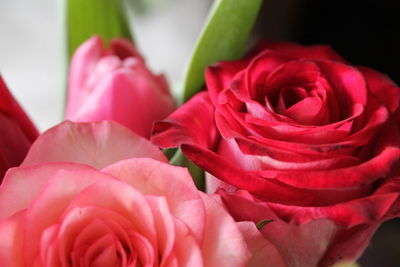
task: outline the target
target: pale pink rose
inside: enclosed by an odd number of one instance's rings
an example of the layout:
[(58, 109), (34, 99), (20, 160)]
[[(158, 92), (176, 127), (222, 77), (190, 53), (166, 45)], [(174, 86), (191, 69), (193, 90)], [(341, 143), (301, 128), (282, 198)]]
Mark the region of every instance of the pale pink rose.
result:
[(196, 189), (187, 169), (168, 165), (163, 154), (146, 140), (137, 136), (128, 129), (111, 122), (77, 124), (66, 122), (49, 130), (38, 138), (21, 167), (13, 168), (8, 171), (0, 188), (0, 266), (14, 267), (31, 266), (103, 266), (107, 267), (120, 266), (256, 266), (257, 257), (247, 265), (250, 255), (244, 239), (254, 241), (249, 247), (253, 252), (267, 247), (253, 225), (238, 226), (217, 200)]
[(87, 122), (103, 120), (113, 120), (120, 123), (146, 138), (150, 138), (152, 122), (166, 118), (175, 108), (175, 102), (170, 93), (164, 75), (155, 75), (147, 68), (144, 60), (130, 41), (120, 38), (112, 39), (106, 49), (100, 36), (94, 36), (79, 47), (72, 58), (68, 84), (68, 102), (66, 114), (66, 119), (78, 122)]

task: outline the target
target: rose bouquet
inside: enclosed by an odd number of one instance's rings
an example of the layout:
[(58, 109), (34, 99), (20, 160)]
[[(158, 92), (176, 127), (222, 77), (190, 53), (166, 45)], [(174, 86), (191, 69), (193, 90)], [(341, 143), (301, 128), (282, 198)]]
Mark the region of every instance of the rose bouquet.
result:
[(353, 65), (329, 46), (260, 40), (248, 46), (248, 37), (263, 1), (259, 0), (216, 0), (194, 50), (182, 81), (173, 92), (165, 77), (150, 70), (131, 33), (125, 5), (120, 0), (66, 0), (64, 4), (67, 24), (66, 36), (69, 65), (65, 120), (40, 134), (13, 97), (0, 76), (1, 146), (0, 177), (0, 266), (238, 266), (303, 267), (352, 266), (368, 246), (374, 233), (383, 222), (400, 216), (400, 88), (387, 76), (372, 68)]

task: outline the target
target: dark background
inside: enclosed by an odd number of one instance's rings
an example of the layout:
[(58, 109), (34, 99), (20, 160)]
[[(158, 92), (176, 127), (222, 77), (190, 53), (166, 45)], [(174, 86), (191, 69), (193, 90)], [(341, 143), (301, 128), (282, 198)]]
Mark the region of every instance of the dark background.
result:
[[(365, 65), (385, 73), (398, 84), (400, 84), (400, 0), (380, 1), (366, 0), (362, 1), (354, 0), (338, 0), (334, 1), (320, 0), (265, 0), (255, 27), (253, 41), (261, 37), (276, 40), (292, 41), (303, 44), (328, 44), (354, 65)], [(385, 222), (376, 233), (369, 247), (359, 261), (362, 267), (400, 267), (400, 219)]]
[(255, 27), (255, 36), (276, 40), (292, 41), (304, 44), (329, 44), (339, 53), (355, 65), (367, 65), (387, 74), (398, 84), (400, 83), (400, 0), (366, 0), (362, 1), (354, 0), (338, 0), (334, 1), (322, 0), (281, 0), (277, 1), (265, 0)]

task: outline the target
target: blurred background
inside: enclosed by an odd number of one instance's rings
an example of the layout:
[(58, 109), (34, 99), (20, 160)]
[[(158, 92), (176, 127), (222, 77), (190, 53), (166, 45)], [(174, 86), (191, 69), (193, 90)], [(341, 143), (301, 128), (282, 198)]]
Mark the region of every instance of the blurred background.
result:
[[(44, 130), (54, 125), (62, 120), (65, 96), (65, 66), (63, 40), (63, 32), (61, 4), (62, 0), (0, 0), (0, 70), (11, 91), (40, 129)], [(171, 84), (176, 83), (179, 79), (201, 29), (212, 0), (127, 0), (126, 2), (132, 16), (132, 26), (136, 42), (151, 68), (156, 72), (165, 73)]]
[[(310, 0), (265, 0), (251, 39), (251, 44), (260, 38), (298, 42), (304, 44), (329, 44), (338, 52), (355, 65), (367, 65), (387, 74), (398, 84), (400, 83), (400, 0), (366, 0), (362, 1), (340, 0), (332, 1)], [(62, 26), (58, 3), (54, 0), (0, 0), (0, 71), (13, 93), (40, 129), (44, 130), (62, 120), (65, 95), (65, 75)], [(132, 14), (132, 24), (135, 38), (150, 67), (156, 72), (165, 73), (172, 86), (178, 84), (186, 62), (189, 58), (210, 6), (213, 0), (126, 0)], [(359, 261), (363, 267), (400, 267), (400, 220), (394, 220), (384, 224), (378, 231), (366, 252)]]

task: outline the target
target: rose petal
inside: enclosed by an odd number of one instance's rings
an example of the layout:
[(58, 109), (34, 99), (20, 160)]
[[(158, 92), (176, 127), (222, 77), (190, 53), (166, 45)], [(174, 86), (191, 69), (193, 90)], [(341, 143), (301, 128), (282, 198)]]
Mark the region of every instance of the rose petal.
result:
[[(389, 144), (380, 151), (376, 151), (377, 154), (372, 157), (371, 159), (354, 166), (343, 166), (330, 170), (312, 170), (305, 172), (300, 171), (292, 172), (283, 172), (275, 178), (278, 179), (284, 183), (300, 188), (318, 188), (322, 189), (348, 187), (362, 187), (363, 185), (367, 185), (381, 178), (394, 171), (400, 158), (400, 147), (389, 143)], [(382, 137), (381, 142), (385, 141), (384, 137)], [(386, 133), (393, 133), (393, 131), (389, 131)]]
[(206, 218), (205, 237), (202, 246), (202, 250), (204, 261), (204, 266), (216, 267), (221, 266), (244, 266), (247, 262), (249, 258), (248, 252), (241, 234), (236, 224), (230, 215), (226, 212), (222, 206), (209, 196), (205, 194), (200, 194), (205, 204), (207, 217)]
[[(105, 179), (116, 179), (111, 176), (89, 168), (85, 170), (81, 169), (77, 170), (71, 169), (66, 169), (60, 170), (54, 175), (50, 179), (37, 197), (30, 204), (27, 210), (25, 221), (26, 226), (25, 231), (26, 240), (30, 242), (25, 244), (24, 250), (25, 254), (25, 258), (27, 262), (31, 262), (38, 256), (39, 243), (41, 232), (49, 226), (56, 223), (73, 198), (89, 185), (95, 182)], [(68, 187), (64, 186), (68, 183)]]
[(287, 266), (281, 254), (273, 244), (262, 236), (262, 235), (256, 227), (256, 225), (252, 222), (248, 222), (244, 221), (237, 223), (245, 239), (249, 249), (252, 255), (249, 262), (247, 262), (247, 266), (252, 267), (266, 266), (283, 267)]
[(179, 220), (175, 220), (176, 241), (175, 242), (175, 250), (177, 261), (177, 266), (183, 266), (204, 267), (203, 259), (200, 248), (198, 244), (193, 236), (190, 232), (190, 228), (188, 227)]
[[(38, 196), (43, 188), (53, 176), (57, 175), (58, 172), (63, 169), (69, 169), (72, 171), (81, 171), (92, 170), (92, 168), (88, 166), (70, 163), (47, 163), (45, 164), (41, 164), (30, 166), (26, 166), (10, 169), (7, 173), (0, 188), (0, 219), (6, 218), (14, 214), (27, 208), (32, 201)], [(29, 188), (29, 190), (25, 189)]]
[(276, 248), (282, 256), (287, 266), (318, 266), (318, 262), (322, 259), (331, 242), (339, 228), (333, 221), (327, 220), (314, 220), (308, 223), (304, 223), (300, 225), (290, 224), (282, 220), (266, 203), (254, 201), (254, 198), (245, 191), (238, 191), (234, 194), (229, 194), (220, 190), (223, 201), (231, 215), (238, 221), (251, 221), (258, 223), (264, 220), (273, 220), (263, 227), (261, 231), (267, 243), (271, 242)]
[(65, 161), (86, 164), (99, 169), (121, 160), (134, 157), (149, 157), (166, 162), (167, 160), (160, 150), (145, 139), (138, 136), (126, 128), (118, 124), (108, 121), (93, 123), (74, 123), (67, 121), (50, 129), (40, 136), (32, 146), (22, 165), (33, 164), (43, 162)]
[[(187, 169), (178, 167), (163, 163), (150, 159), (130, 159), (130, 160), (121, 161), (102, 170), (116, 177), (129, 184), (144, 194), (148, 195), (165, 196), (168, 202), (171, 212), (191, 229), (198, 242), (201, 243), (204, 233), (204, 220), (202, 219), (205, 215), (204, 204), (195, 186)], [(192, 216), (196, 213), (196, 217)]]
[(121, 264), (120, 260), (116, 254), (115, 252), (116, 250), (116, 245), (112, 243), (114, 240), (110, 238), (111, 239), (107, 241), (111, 243), (107, 248), (106, 248), (98, 255), (97, 255), (95, 259), (88, 264), (89, 265), (94, 267), (113, 266), (117, 266)]
[(362, 66), (358, 68), (361, 72), (366, 80), (367, 86), (369, 91), (376, 97), (393, 113), (399, 106), (400, 92), (399, 87), (385, 75), (374, 70), (370, 68)]
[(315, 83), (319, 80), (320, 75), (320, 70), (318, 66), (313, 62), (309, 61), (302, 61), (292, 60), (273, 69), (269, 74), (265, 82), (265, 88), (269, 96), (274, 93), (276, 93), (286, 87), (299, 86)]
[(355, 259), (359, 258), (366, 248), (370, 245), (370, 241), (372, 237), (380, 223), (380, 221), (371, 225), (361, 225), (348, 229), (344, 229), (339, 232), (332, 243), (329, 247), (323, 258), (320, 262), (320, 266), (331, 266), (335, 263), (344, 259)]
[[(335, 225), (335, 219), (320, 219), (328, 217), (318, 216), (310, 220), (302, 221), (300, 225), (294, 224), (289, 224), (281, 220), (282, 219), (276, 212), (279, 214), (279, 210), (273, 209), (266, 203), (255, 202), (253, 198), (246, 192), (242, 191), (238, 191), (235, 195), (231, 194), (222, 193), (223, 199), (229, 210), (236, 220), (251, 220), (255, 222), (259, 222), (266, 219), (272, 219), (272, 222), (263, 227), (262, 232), (265, 238), (273, 243), (282, 253), (288, 266), (295, 266), (299, 262), (305, 266), (330, 266), (337, 261), (344, 258), (357, 258), (367, 246), (370, 239), (379, 224), (377, 220), (373, 225), (361, 223), (352, 227)], [(349, 216), (353, 218), (357, 216), (358, 212), (349, 212)], [(332, 209), (334, 207), (320, 208), (332, 211), (331, 215), (335, 215)], [(346, 203), (347, 207), (352, 207), (354, 203)], [(320, 210), (315, 210), (315, 215), (319, 215)], [(372, 200), (371, 198), (371, 205), (367, 206), (373, 209)], [(342, 208), (338, 207), (337, 212)], [(342, 249), (346, 246), (346, 250)]]
[[(336, 190), (313, 190), (296, 188), (282, 183), (274, 179), (269, 179), (261, 176), (254, 172), (244, 170), (234, 163), (225, 159), (213, 152), (197, 146), (191, 145), (182, 145), (181, 147), (183, 152), (188, 158), (197, 163), (201, 168), (205, 169), (213, 175), (223, 181), (237, 188), (245, 189), (258, 196), (263, 196), (263, 200), (268, 201), (282, 203), (290, 203), (294, 205), (308, 206), (313, 205), (323, 205), (356, 198), (364, 195), (369, 191), (369, 187), (361, 188), (355, 188)], [(204, 161), (204, 157), (209, 160)], [(272, 170), (272, 175), (276, 174)], [(219, 167), (224, 165), (224, 168)]]
[(39, 133), (29, 118), (9, 91), (3, 79), (0, 74), (0, 111), (14, 119), (18, 124), (24, 134), (31, 144), (37, 137)]
[(84, 96), (89, 93), (89, 89), (86, 85), (86, 81), (89, 76), (91, 72), (95, 67), (97, 61), (104, 55), (105, 51), (101, 38), (98, 36), (94, 36), (87, 41), (81, 46), (77, 49), (72, 58), (71, 63), (71, 71), (69, 75), (68, 84), (69, 89), (68, 91), (68, 95), (67, 116), (80, 107), (83, 102), (85, 98)]
[(219, 147), (218, 154), (219, 154), (226, 159), (236, 163), (245, 170), (250, 171), (265, 170), (288, 171), (312, 171), (325, 170), (348, 167), (356, 165), (361, 162), (358, 158), (346, 155), (334, 155), (323, 157), (304, 155), (302, 159), (300, 155), (294, 154), (294, 159), (289, 157), (293, 154), (287, 153), (275, 159), (276, 154), (269, 154), (270, 150), (263, 150), (261, 146), (246, 146), (244, 142), (240, 142), (239, 145), (232, 139), (228, 140), (221, 140)]
[[(111, 263), (114, 264), (118, 264), (114, 267), (119, 265), (119, 263), (115, 258), (115, 237), (111, 235), (105, 235), (99, 239), (94, 241), (88, 249), (85, 254), (83, 259), (84, 265), (89, 266), (99, 267), (104, 266), (113, 266), (114, 265), (108, 265)], [(110, 252), (114, 252), (114, 257), (111, 258)]]
[(350, 112), (351, 111), (347, 109), (354, 104), (360, 104), (364, 106), (367, 104), (367, 89), (365, 80), (361, 73), (354, 67), (337, 62), (316, 61), (316, 63), (320, 69), (324, 76), (331, 85), (336, 94), (338, 99), (340, 99), (340, 103), (342, 112), (341, 119), (345, 119)]
[[(377, 191), (368, 196), (354, 199), (332, 205), (322, 206), (314, 206), (308, 207), (302, 206), (286, 205), (279, 203), (273, 203), (261, 202), (256, 199), (245, 191), (238, 191), (234, 194), (228, 194), (221, 190), (218, 194), (222, 195), (224, 202), (242, 199), (246, 203), (250, 204), (254, 206), (267, 208), (271, 210), (281, 219), (289, 223), (298, 224), (303, 224), (312, 221), (322, 219), (327, 219), (332, 221), (339, 225), (350, 227), (358, 225), (367, 224), (391, 218), (393, 215), (393, 211), (400, 214), (400, 209), (392, 210), (391, 216), (387, 216), (389, 210), (397, 206), (400, 200), (399, 188), (400, 184), (400, 178), (397, 177), (384, 184), (381, 191)], [(243, 212), (236, 208), (238, 213)], [(386, 188), (389, 190), (382, 190)]]
[(342, 57), (338, 54), (329, 46), (323, 45), (319, 45), (305, 46), (293, 43), (285, 42), (275, 42), (271, 41), (263, 40), (255, 47), (252, 53), (258, 53), (262, 50), (269, 49), (281, 54), (289, 56), (293, 58), (300, 59), (306, 59), (317, 60), (315, 59), (324, 60), (332, 60), (340, 62), (347, 64), (348, 62)]
[(0, 141), (0, 182), (7, 170), (10, 168), (20, 165), (30, 148), (31, 142), (26, 135), (22, 130), (20, 124), (12, 118), (0, 111), (0, 126), (1, 124), (0, 133), (1, 138)]
[(0, 221), (0, 265), (10, 267), (21, 267), (25, 266), (23, 256), (23, 248), (24, 236), (22, 231), (20, 231), (23, 227), (25, 213), (26, 212), (22, 211)]
[[(151, 138), (151, 142), (163, 148), (170, 147), (176, 147), (183, 143), (199, 143), (210, 148), (214, 147), (217, 141), (217, 131), (214, 122), (214, 110), (209, 96), (207, 92), (202, 92), (193, 97), (180, 108), (172, 114), (164, 121), (156, 122), (153, 127), (153, 135)], [(200, 117), (193, 117), (193, 114), (198, 114)]]
[[(283, 161), (290, 163), (305, 163), (313, 161), (318, 161), (320, 160), (346, 158), (350, 161), (346, 162), (357, 162), (360, 160), (356, 156), (346, 155), (346, 153), (340, 153), (345, 149), (333, 151), (329, 151), (331, 153), (326, 153), (327, 151), (319, 151), (310, 149), (306, 149), (307, 147), (298, 146), (298, 145), (290, 142), (291, 146), (293, 144), (293, 148), (289, 149), (285, 149), (284, 142), (276, 142), (278, 143), (270, 142), (267, 146), (263, 143), (249, 139), (241, 138), (235, 138), (235, 142), (237, 143), (239, 147), (242, 152), (247, 155), (264, 156), (270, 156), (276, 160)], [(287, 147), (289, 143), (286, 143)]]
[(89, 186), (73, 199), (65, 212), (76, 207), (95, 206), (111, 210), (123, 216), (123, 218), (129, 221), (132, 228), (138, 231), (143, 236), (148, 239), (151, 245), (156, 248), (155, 231), (154, 222), (151, 209), (147, 201), (141, 192), (130, 186), (115, 179), (116, 180), (107, 180), (103, 182), (98, 182)]
[(168, 266), (177, 260), (176, 255), (174, 250), (175, 240), (175, 227), (174, 220), (171, 213), (168, 203), (167, 199), (163, 197), (147, 196), (146, 197), (153, 214), (155, 229), (157, 229), (157, 249), (160, 261), (159, 262), (160, 266)]
[[(135, 216), (127, 217), (123, 214), (119, 213), (118, 207), (111, 209), (107, 207), (101, 207), (102, 203), (99, 203), (99, 207), (87, 205), (71, 207), (62, 218), (62, 223), (55, 240), (57, 247), (56, 253), (48, 253), (58, 256), (61, 264), (66, 264), (71, 254), (74, 255), (76, 261), (80, 258), (87, 258), (87, 262), (93, 260), (93, 256), (89, 255), (96, 247), (95, 242), (99, 241), (106, 236), (112, 237), (115, 244), (120, 244), (124, 247), (123, 252), (129, 261), (136, 257), (144, 264), (149, 263), (153, 265), (156, 260), (156, 256), (155, 229), (153, 223), (147, 224), (153, 217), (143, 217), (140, 219), (147, 220), (141, 225), (137, 220), (130, 220), (134, 217), (139, 217), (149, 211), (147, 206), (140, 207), (140, 201), (133, 200), (129, 195), (130, 202), (133, 203), (132, 209), (135, 209)], [(120, 250), (117, 245), (113, 250)], [(84, 190), (83, 194), (86, 194), (88, 190)], [(102, 246), (96, 248), (102, 250)], [(98, 194), (95, 198), (99, 199)], [(147, 202), (141, 201), (142, 204)], [(144, 228), (146, 230), (141, 232)], [(103, 229), (99, 228), (100, 225)]]
[[(153, 75), (150, 72), (146, 73), (141, 73), (134, 69), (126, 68), (121, 68), (108, 73), (102, 77), (96, 77), (96, 83), (93, 87), (90, 97), (86, 97), (84, 102), (78, 107), (74, 111), (71, 115), (66, 116), (67, 119), (78, 122), (87, 122), (103, 120), (113, 120), (124, 125), (145, 138), (149, 138), (151, 131), (152, 123), (156, 120), (163, 119), (175, 109), (175, 103), (169, 93), (165, 93), (166, 90), (159, 89), (159, 84), (153, 81)], [(100, 110), (98, 107), (100, 102), (102, 106)], [(151, 75), (151, 80), (148, 75)], [(154, 76), (156, 82), (157, 80)]]
[(111, 52), (109, 53), (117, 55), (120, 59), (125, 59), (129, 57), (133, 57), (138, 59), (142, 61), (145, 61), (142, 57), (131, 42), (123, 38), (115, 38), (111, 40), (110, 39), (109, 48)]
[(209, 91), (211, 101), (216, 105), (218, 102), (219, 93), (230, 86), (232, 78), (242, 69), (249, 63), (245, 61), (228, 61), (226, 62), (220, 62), (217, 64), (207, 67), (205, 76), (206, 78), (207, 84)]
[(319, 124), (316, 119), (317, 115), (321, 112), (323, 105), (322, 101), (318, 98), (314, 97), (309, 97), (299, 102), (291, 107), (285, 111), (284, 115), (285, 115), (294, 119), (299, 122), (307, 125), (308, 124)]
[(261, 53), (256, 57), (254, 58), (246, 69), (244, 73), (244, 77), (239, 77), (245, 82), (239, 87), (232, 88), (236, 95), (240, 96), (241, 99), (247, 102), (246, 98), (255, 100), (259, 100), (266, 96), (266, 92), (263, 90), (266, 89), (265, 83), (268, 79), (268, 77), (275, 69), (279, 68), (290, 60), (290, 58), (286, 56), (268, 50)]

